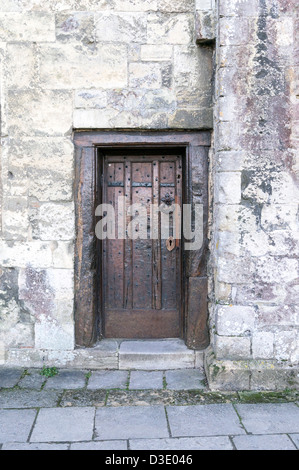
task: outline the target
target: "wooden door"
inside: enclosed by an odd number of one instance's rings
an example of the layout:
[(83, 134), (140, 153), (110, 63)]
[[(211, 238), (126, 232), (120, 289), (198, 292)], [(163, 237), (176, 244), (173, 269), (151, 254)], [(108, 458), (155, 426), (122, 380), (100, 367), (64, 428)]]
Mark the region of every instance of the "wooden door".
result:
[[(128, 236), (130, 229), (129, 223), (140, 214), (133, 209), (133, 214), (120, 217), (122, 228), (116, 222), (116, 239), (108, 239), (102, 242), (102, 301), (104, 338), (173, 338), (182, 336), (182, 277), (181, 244), (174, 222), (175, 212), (165, 218), (160, 214), (156, 220), (150, 208), (160, 206), (162, 213), (171, 211), (170, 206), (175, 203), (181, 207), (182, 199), (182, 182), (183, 178), (182, 157), (179, 153), (145, 151), (119, 152), (115, 151), (103, 156), (102, 202), (113, 205), (116, 215), (123, 214), (123, 207), (118, 207), (120, 196), (126, 197), (126, 210), (130, 206), (141, 203), (146, 211), (145, 225), (141, 223), (134, 226), (136, 240)], [(170, 237), (164, 238), (163, 224), (170, 219)], [(147, 232), (147, 239), (136, 238), (142, 230)], [(125, 237), (118, 239), (122, 235), (125, 226)], [(157, 228), (153, 239), (153, 227)]]

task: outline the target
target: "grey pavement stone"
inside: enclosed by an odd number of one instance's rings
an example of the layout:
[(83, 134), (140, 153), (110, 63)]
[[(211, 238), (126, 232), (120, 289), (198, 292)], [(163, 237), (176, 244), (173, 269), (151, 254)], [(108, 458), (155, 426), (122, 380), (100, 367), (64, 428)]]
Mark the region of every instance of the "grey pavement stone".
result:
[(236, 412), (231, 404), (216, 404), (214, 405), (199, 405), (187, 407), (167, 407), (168, 417), (172, 436), (177, 437), (213, 436), (245, 434)]
[(167, 388), (173, 390), (186, 390), (205, 389), (206, 387), (204, 383), (205, 377), (201, 371), (193, 369), (188, 370), (187, 368), (183, 370), (178, 370), (166, 371), (166, 380)]
[(0, 443), (26, 442), (28, 438), (33, 424), (36, 416), (36, 410), (0, 410)]
[(94, 441), (83, 443), (77, 443), (71, 444), (70, 450), (90, 450), (94, 451), (99, 450), (113, 450), (111, 451), (118, 450), (127, 450), (127, 441), (125, 440), (116, 440), (114, 441)]
[(67, 390), (80, 389), (84, 388), (86, 384), (86, 376), (87, 372), (85, 371), (73, 370), (75, 371), (61, 370), (58, 375), (53, 377), (49, 378), (44, 388), (45, 389)]
[(298, 449), (299, 449), (299, 434), (290, 434), (290, 437)]
[(88, 390), (109, 389), (124, 389), (127, 387), (128, 377), (128, 371), (96, 371), (98, 372), (93, 372), (89, 380), (87, 388)]
[(219, 437), (214, 437), (184, 438), (162, 439), (146, 439), (130, 440), (130, 449), (133, 450), (233, 450), (232, 444), (229, 438), (224, 436)]
[(284, 404), (240, 404), (235, 406), (242, 420), (242, 422), (247, 431), (254, 434), (278, 434), (299, 433), (299, 409), (294, 403), (286, 403)]
[(15, 443), (10, 443), (8, 444), (4, 444), (2, 448), (2, 450), (7, 451), (63, 451), (68, 450), (69, 446), (69, 444), (48, 444), (44, 443), (28, 444), (29, 443), (21, 444)]
[(41, 373), (37, 371), (29, 371), (27, 375), (26, 374), (19, 383), (18, 386), (21, 387), (19, 388), (40, 390), (43, 385), (46, 382), (47, 378), (39, 374)]
[(134, 390), (159, 389), (163, 389), (163, 371), (132, 371), (131, 373), (130, 380), (129, 389)]
[(62, 442), (85, 441), (91, 441), (93, 436), (94, 418), (95, 408), (55, 408), (53, 409), (44, 409), (40, 410), (30, 441), (33, 442)]
[(96, 440), (113, 439), (117, 440), (122, 439), (147, 438), (160, 438), (169, 437), (165, 412), (164, 407), (160, 406), (146, 407), (141, 406), (139, 407), (129, 407), (107, 408), (101, 408), (96, 411)]
[(140, 370), (161, 370), (174, 369), (193, 368), (195, 365), (195, 352), (187, 348), (187, 347), (183, 340), (177, 339), (169, 339), (171, 340), (148, 341), (123, 341), (120, 346), (119, 353), (119, 368), (123, 370), (135, 369)]
[(57, 405), (62, 393), (57, 391), (43, 391), (21, 390), (5, 390), (0, 392), (0, 408), (14, 409), (21, 408), (41, 408), (45, 407), (48, 408), (54, 407)]
[(232, 439), (235, 445), (237, 450), (296, 450), (296, 448), (287, 435), (255, 435), (237, 436)]
[(0, 388), (12, 388), (16, 386), (20, 379), (22, 375), (23, 371), (18, 369), (0, 369)]

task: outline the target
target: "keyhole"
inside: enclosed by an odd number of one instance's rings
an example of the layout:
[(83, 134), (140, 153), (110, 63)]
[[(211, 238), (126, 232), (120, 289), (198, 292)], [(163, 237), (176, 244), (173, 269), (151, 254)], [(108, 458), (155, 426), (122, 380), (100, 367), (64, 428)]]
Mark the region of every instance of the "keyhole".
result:
[(168, 238), (166, 242), (166, 246), (168, 250), (169, 251), (173, 251), (173, 250), (175, 247), (175, 242), (173, 237), (169, 237), (169, 240)]

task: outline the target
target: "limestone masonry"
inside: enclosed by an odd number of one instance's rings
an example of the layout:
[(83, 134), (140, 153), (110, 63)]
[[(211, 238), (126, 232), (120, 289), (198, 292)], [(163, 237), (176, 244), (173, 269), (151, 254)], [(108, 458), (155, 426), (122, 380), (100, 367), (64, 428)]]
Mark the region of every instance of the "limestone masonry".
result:
[(210, 200), (209, 307), (210, 346), (204, 353), (204, 363), (210, 388), (229, 390), (282, 389), (298, 387), (299, 361), (298, 203), (299, 199), (299, 0), (124, 0), (0, 0), (0, 89), (1, 99), (0, 222), (0, 365), (38, 368), (44, 364), (62, 367), (117, 368), (117, 351), (100, 344), (94, 349), (76, 349), (74, 334), (74, 262), (75, 220), (74, 193), (75, 163), (73, 137), (76, 130), (155, 131), (211, 130), (213, 144), (210, 152), (209, 171)]

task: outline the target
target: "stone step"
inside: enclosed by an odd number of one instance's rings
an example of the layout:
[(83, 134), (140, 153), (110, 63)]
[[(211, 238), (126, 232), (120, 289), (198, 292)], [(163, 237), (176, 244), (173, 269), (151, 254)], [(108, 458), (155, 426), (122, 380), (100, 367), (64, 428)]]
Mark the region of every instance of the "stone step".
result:
[(125, 341), (121, 342), (119, 350), (119, 369), (124, 370), (165, 370), (182, 369), (195, 368), (196, 364), (196, 355), (195, 351), (188, 349), (183, 340), (177, 339), (165, 340)]

